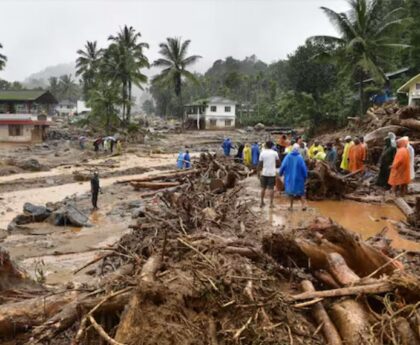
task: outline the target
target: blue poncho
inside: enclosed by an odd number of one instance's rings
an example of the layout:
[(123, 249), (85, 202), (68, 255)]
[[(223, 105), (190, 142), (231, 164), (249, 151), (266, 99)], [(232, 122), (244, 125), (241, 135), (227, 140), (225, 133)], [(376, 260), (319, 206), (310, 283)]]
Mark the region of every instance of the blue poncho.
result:
[(293, 151), (284, 158), (280, 168), (279, 175), (281, 176), (285, 175), (285, 182), (284, 180), (286, 194), (290, 196), (303, 196), (304, 194), (305, 181), (307, 177), (307, 168), (305, 163), (301, 155), (297, 151)]
[(187, 152), (184, 156), (185, 168), (188, 169), (191, 167), (190, 158), (189, 152), (188, 154)]
[(222, 146), (224, 151), (224, 155), (226, 156), (230, 156), (230, 152), (232, 148), (232, 144), (230, 139), (226, 139), (223, 143)]
[(252, 144), (251, 152), (252, 160), (252, 165), (256, 166), (257, 164), (258, 166), (259, 160), (260, 152), (258, 144)]
[(179, 169), (183, 169), (184, 164), (183, 159), (184, 161), (184, 154), (181, 152), (180, 151), (177, 159), (177, 168)]

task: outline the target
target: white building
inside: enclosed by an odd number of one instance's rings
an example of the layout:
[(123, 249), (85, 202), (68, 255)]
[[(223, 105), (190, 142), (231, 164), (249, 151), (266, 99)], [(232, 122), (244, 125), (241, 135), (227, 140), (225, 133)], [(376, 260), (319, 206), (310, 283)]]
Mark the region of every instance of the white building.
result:
[(405, 93), (408, 97), (408, 104), (411, 106), (420, 106), (420, 74), (419, 74), (414, 77), (408, 81), (402, 86), (398, 89), (398, 93)]
[(69, 116), (74, 115), (74, 114), (77, 110), (76, 105), (77, 104), (69, 100), (63, 100), (56, 106), (55, 110), (58, 116)]
[(233, 128), (235, 127), (236, 111), (236, 102), (222, 97), (209, 97), (211, 98), (199, 100), (193, 103), (186, 105), (186, 111), (189, 121), (196, 121), (198, 129), (220, 129)]
[(78, 115), (90, 113), (91, 112), (91, 108), (86, 106), (86, 102), (81, 100), (78, 100), (77, 102), (76, 111)]

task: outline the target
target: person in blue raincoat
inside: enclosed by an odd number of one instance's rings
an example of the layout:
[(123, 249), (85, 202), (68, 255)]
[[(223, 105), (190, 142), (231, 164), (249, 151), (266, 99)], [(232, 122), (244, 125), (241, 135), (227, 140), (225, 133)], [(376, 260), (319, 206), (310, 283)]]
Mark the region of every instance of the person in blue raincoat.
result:
[(290, 206), (289, 210), (293, 210), (293, 202), (295, 198), (300, 199), (302, 204), (302, 210), (306, 210), (306, 203), (304, 198), (305, 190), (305, 182), (307, 178), (307, 168), (303, 158), (299, 152), (299, 144), (294, 144), (293, 148), (291, 153), (284, 158), (279, 171), (279, 175), (284, 177), (284, 182), (285, 190), (286, 194), (290, 197)]
[(222, 147), (224, 151), (224, 155), (226, 156), (230, 156), (230, 152), (233, 147), (232, 143), (230, 139), (231, 138), (226, 138), (228, 139), (225, 139), (222, 145)]
[(177, 169), (183, 169), (184, 165), (184, 155), (182, 151), (179, 151), (179, 153), (177, 159)]
[(187, 169), (191, 168), (191, 160), (190, 155), (188, 150), (186, 150), (186, 152), (183, 158), (185, 165), (184, 164), (185, 169)]
[(252, 161), (252, 165), (254, 168), (258, 166), (259, 162), (260, 151), (259, 146), (257, 142), (254, 142), (256, 143), (252, 144), (251, 151)]

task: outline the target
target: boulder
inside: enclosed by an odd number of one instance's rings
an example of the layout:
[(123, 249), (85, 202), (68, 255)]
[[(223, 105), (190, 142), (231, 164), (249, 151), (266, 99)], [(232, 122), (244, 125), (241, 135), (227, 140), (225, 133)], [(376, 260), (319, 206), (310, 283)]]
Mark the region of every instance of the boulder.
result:
[(51, 211), (44, 206), (37, 206), (30, 203), (25, 203), (23, 207), (24, 213), (30, 215), (32, 220), (32, 222), (41, 222), (43, 221), (50, 216), (51, 212)]
[(52, 213), (51, 218), (52, 223), (57, 226), (69, 226), (69, 225), (77, 227), (83, 227), (90, 226), (88, 217), (74, 206), (69, 204), (63, 206), (57, 210)]
[(265, 125), (261, 123), (259, 123), (255, 125), (254, 128), (256, 131), (260, 131), (265, 129)]
[(18, 163), (18, 167), (22, 168), (21, 169), (35, 172), (37, 171), (41, 171), (43, 170), (43, 166), (35, 159), (29, 159)]

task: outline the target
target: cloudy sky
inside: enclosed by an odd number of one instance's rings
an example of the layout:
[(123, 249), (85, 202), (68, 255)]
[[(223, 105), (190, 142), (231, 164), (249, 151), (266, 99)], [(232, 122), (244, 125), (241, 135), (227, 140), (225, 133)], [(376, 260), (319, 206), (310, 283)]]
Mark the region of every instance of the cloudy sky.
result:
[(335, 34), (335, 31), (319, 7), (326, 6), (338, 11), (344, 11), (348, 8), (345, 0), (156, 0), (95, 0), (0, 0), (0, 42), (4, 47), (2, 51), (8, 58), (7, 66), (0, 74), (0, 78), (8, 80), (22, 80), (29, 75), (51, 65), (73, 62), (76, 58), (76, 51), (83, 46), (86, 40), (97, 40), (101, 46), (107, 45), (107, 37), (117, 31), (125, 24), (130, 25), (141, 32), (144, 41), (150, 43), (150, 50), (146, 53), (151, 61), (157, 57), (158, 44), (170, 36), (180, 36), (185, 39), (191, 39), (191, 54), (202, 54), (203, 58), (195, 69), (203, 72), (214, 60), (231, 56), (240, 59), (255, 53), (262, 61), (271, 62), (285, 57), (303, 43), (308, 36), (319, 34)]

